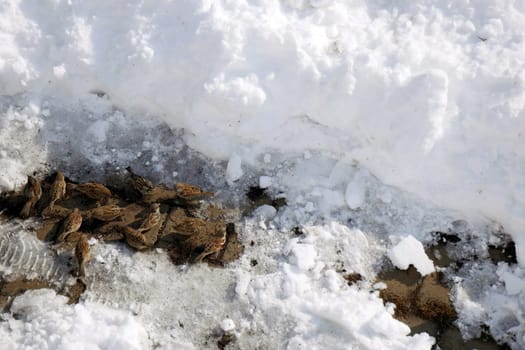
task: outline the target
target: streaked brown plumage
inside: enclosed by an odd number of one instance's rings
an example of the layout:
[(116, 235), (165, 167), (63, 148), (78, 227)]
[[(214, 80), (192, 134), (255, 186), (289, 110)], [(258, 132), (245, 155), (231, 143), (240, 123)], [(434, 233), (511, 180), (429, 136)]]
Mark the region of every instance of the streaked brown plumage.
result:
[(155, 187), (151, 181), (134, 173), (131, 168), (129, 166), (125, 169), (130, 173), (131, 179), (131, 184), (134, 189), (139, 193), (143, 195), (144, 194), (154, 189), (154, 187)]
[(20, 213), (20, 217), (25, 218), (29, 217), (32, 209), (36, 203), (40, 200), (42, 194), (42, 190), (40, 182), (35, 178), (31, 176), (28, 176), (28, 180), (24, 188), (23, 192), (26, 202), (23, 207)]
[(58, 237), (58, 242), (62, 242), (66, 239), (68, 235), (74, 232), (78, 231), (82, 224), (82, 216), (80, 210), (76, 207), (65, 219), (62, 225), (61, 232)]
[(184, 214), (182, 209), (178, 209), (175, 214), (171, 213), (170, 218), (173, 223), (172, 227), (174, 231), (178, 234), (183, 235), (192, 235), (206, 230), (206, 222), (199, 218), (189, 217)]
[(66, 193), (66, 184), (64, 175), (62, 172), (58, 171), (55, 178), (50, 190), (50, 206), (53, 206), (56, 202), (64, 197)]
[(175, 190), (169, 190), (162, 186), (157, 186), (147, 192), (142, 194), (142, 201), (146, 203), (155, 203), (175, 201), (179, 198)]
[(82, 234), (79, 239), (75, 248), (75, 255), (78, 265), (78, 276), (85, 276), (85, 267), (86, 263), (90, 260), (91, 256), (90, 247), (86, 234)]
[(95, 183), (87, 182), (89, 183), (77, 184), (79, 185), (69, 184), (74, 190), (79, 192), (92, 199), (99, 200), (106, 199), (112, 196), (111, 192), (108, 188), (103, 185), (99, 183)]
[(196, 186), (190, 184), (184, 183), (177, 183), (175, 186), (175, 192), (176, 190), (178, 196), (182, 198), (187, 200), (196, 199), (209, 196), (213, 196), (215, 194), (212, 192), (204, 191), (204, 190)]
[(183, 209), (178, 208), (171, 211), (168, 218), (170, 225), (170, 231), (178, 235), (186, 237), (183, 241), (186, 246), (191, 250), (199, 248), (204, 250), (195, 259), (196, 262), (200, 262), (209, 255), (214, 254), (217, 256), (221, 249), (223, 249), (226, 239), (226, 225), (222, 222), (216, 222), (206, 221), (200, 218), (188, 217)]
[(118, 205), (112, 204), (108, 204), (103, 206), (99, 207), (86, 211), (85, 216), (88, 218), (94, 218), (103, 221), (110, 221), (115, 219), (122, 214), (122, 209)]
[(149, 248), (149, 246), (146, 241), (146, 237), (140, 232), (129, 227), (123, 227), (119, 230), (124, 234), (126, 242), (129, 246), (137, 250), (143, 250)]
[(150, 205), (150, 210), (144, 221), (143, 221), (141, 225), (137, 230), (138, 232), (142, 233), (150, 230), (160, 224), (161, 217), (160, 210), (160, 204), (156, 203), (154, 203)]
[(67, 217), (70, 213), (71, 211), (68, 209), (64, 207), (57, 205), (50, 205), (43, 210), (41, 214), (43, 218), (63, 218)]
[(195, 258), (195, 262), (200, 262), (206, 257), (214, 253), (216, 258), (222, 248), (223, 249), (224, 245), (226, 241), (226, 226), (221, 224), (215, 234), (210, 237), (210, 241), (205, 247), (204, 251)]

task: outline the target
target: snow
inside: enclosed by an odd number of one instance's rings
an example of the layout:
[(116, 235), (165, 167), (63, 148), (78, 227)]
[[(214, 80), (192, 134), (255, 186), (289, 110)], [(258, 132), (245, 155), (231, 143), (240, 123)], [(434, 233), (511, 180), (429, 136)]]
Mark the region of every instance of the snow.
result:
[[(256, 320), (267, 319), (267, 322), (260, 324), (261, 330), (283, 340), (275, 345), (285, 344), (288, 349), (327, 347), (333, 349), (345, 349), (355, 347), (361, 349), (430, 349), (434, 340), (426, 334), (409, 335), (410, 331), (406, 325), (392, 318), (393, 310), (385, 308), (377, 293), (355, 287), (348, 287), (334, 268), (342, 266), (349, 271), (355, 271), (367, 276), (372, 276), (373, 254), (378, 252), (378, 247), (367, 240), (363, 232), (335, 223), (329, 225), (304, 227), (305, 233), (298, 238), (291, 238), (284, 249), (287, 259), (279, 264), (278, 269), (272, 274), (254, 275), (246, 288), (244, 280), (240, 281), (243, 285), (238, 291), (246, 294), (247, 300), (254, 305), (258, 305), (253, 316)], [(255, 235), (264, 233), (259, 230)]]
[(232, 185), (235, 181), (237, 181), (242, 177), (243, 173), (242, 166), (241, 167), (242, 161), (242, 160), (240, 156), (236, 154), (235, 154), (230, 157), (230, 158), (227, 165), (226, 172), (226, 179), (228, 183), (228, 184)]
[(66, 297), (58, 295), (52, 290), (46, 289), (40, 289), (26, 292), (14, 300), (10, 310), (16, 317), (8, 315), (5, 322), (0, 323), (0, 334), (8, 343), (3, 345), (3, 349), (72, 349), (84, 348), (89, 349), (143, 349), (148, 343), (147, 334), (144, 328), (130, 315), (125, 312), (89, 304), (68, 305)]
[(350, 209), (357, 209), (361, 207), (365, 200), (366, 194), (366, 186), (365, 177), (358, 173), (352, 179), (348, 184), (346, 188), (345, 195), (345, 200)]
[[(171, 2), (131, 0), (105, 1), (8, 1), (0, 7), (0, 190), (9, 190), (21, 185), (30, 173), (59, 167), (77, 181), (107, 179), (130, 164), (160, 182), (187, 181), (222, 190), (221, 198), (239, 195), (245, 187), (257, 184), (273, 195), (283, 194), (288, 204), (283, 210), (263, 205), (243, 224), (243, 243), (256, 242), (241, 261), (218, 274), (203, 267), (190, 268), (183, 281), (197, 289), (191, 278), (214, 281), (217, 295), (180, 286), (181, 271), (161, 270), (170, 277), (162, 287), (188, 293), (206, 311), (193, 330), (168, 328), (173, 316), (164, 315), (158, 327), (153, 321), (157, 303), (166, 299), (161, 290), (144, 289), (157, 297), (139, 321), (166, 348), (202, 347), (201, 338), (226, 318), (232, 318), (246, 348), (254, 348), (261, 339), (251, 335), (281, 327), (269, 349), (285, 344), (290, 349), (310, 347), (406, 348), (425, 349), (433, 342), (425, 334), (410, 336), (407, 327), (391, 318), (390, 309), (365, 287), (347, 287), (335, 274), (341, 264), (373, 281), (376, 264), (387, 252), (397, 267), (413, 264), (424, 274), (434, 270), (420, 245), (430, 242), (430, 231), (452, 229), (471, 237), (479, 251), (495, 236), (494, 222), (500, 223), (516, 242), (520, 267), (473, 265), (470, 274), (458, 279), (454, 294), (463, 333), (470, 336), (480, 324), (488, 324), (492, 335), (516, 348), (524, 347), (523, 268), (525, 264), (525, 142), (525, 93), (525, 6), (520, 2), (495, 1), (443, 3), (438, 1), (403, 2), (323, 0), (231, 0), (227, 1), (189, 0)], [(100, 311), (101, 319), (91, 315), (96, 306), (82, 302), (75, 307), (62, 305), (61, 297), (46, 295), (71, 322), (86, 313), (92, 318), (86, 329), (108, 323), (113, 314)], [(92, 260), (147, 274), (149, 263), (118, 248)], [(9, 344), (22, 344), (27, 334), (21, 329), (32, 322), (42, 328), (53, 314), (35, 310), (20, 320), (8, 320), (19, 328), (3, 338)], [(123, 315), (114, 326), (138, 330), (132, 346), (142, 346), (141, 328), (128, 319)], [(126, 277), (114, 283), (141, 282), (130, 271), (114, 270)], [(286, 235), (293, 226), (303, 226), (305, 237), (290, 237)], [(232, 305), (220, 306), (230, 300), (227, 291), (233, 284), (236, 297)], [(176, 309), (189, 323), (196, 323), (188, 310)], [(104, 340), (73, 332), (89, 344)], [(98, 297), (111, 291), (96, 285), (92, 294)], [(251, 270), (250, 259), (259, 261), (256, 271)], [(60, 333), (58, 329), (46, 328), (50, 335)], [(160, 254), (151, 260), (162, 266)], [(457, 222), (469, 222), (464, 231)], [(167, 132), (161, 121), (173, 128)]]
[(271, 186), (272, 182), (272, 178), (269, 176), (260, 176), (259, 179), (259, 187), (265, 189)]
[(276, 208), (270, 205), (265, 204), (257, 208), (254, 212), (254, 216), (259, 218), (263, 220), (269, 220), (275, 217), (277, 213), (277, 212)]
[(387, 254), (390, 259), (395, 266), (400, 269), (405, 270), (412, 264), (423, 276), (431, 273), (435, 271), (434, 263), (428, 257), (421, 242), (411, 235), (407, 236), (402, 238), (400, 242), (390, 249)]
[(235, 328), (235, 324), (233, 320), (228, 318), (223, 320), (222, 320), (220, 325), (221, 329), (225, 332), (232, 332)]

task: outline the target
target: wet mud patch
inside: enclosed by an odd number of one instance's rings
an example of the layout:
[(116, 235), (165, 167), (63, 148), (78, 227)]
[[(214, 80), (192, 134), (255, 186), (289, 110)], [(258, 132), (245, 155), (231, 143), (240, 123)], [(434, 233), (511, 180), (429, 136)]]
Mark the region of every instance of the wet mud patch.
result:
[(503, 243), (496, 245), (489, 245), (488, 248), (489, 255), (491, 260), (494, 264), (498, 264), (500, 262), (504, 262), (510, 265), (517, 264), (517, 261), (515, 244), (509, 237)]
[(75, 284), (69, 288), (67, 295), (69, 297), (68, 304), (74, 304), (78, 303), (83, 293), (86, 291), (87, 287), (85, 283), (80, 279), (77, 279)]
[(223, 350), (234, 340), (234, 336), (229, 334), (225, 334), (221, 336), (221, 337), (217, 342), (217, 346), (219, 350)]
[(68, 297), (68, 304), (74, 304), (78, 303), (83, 293), (86, 289), (86, 286), (79, 278), (74, 285), (66, 287), (65, 289), (58, 288), (48, 281), (40, 279), (27, 279), (24, 277), (20, 277), (13, 280), (0, 279), (0, 311), (4, 312), (8, 311), (13, 301), (17, 296), (21, 295), (30, 290), (45, 289), (53, 289), (59, 294)]
[(249, 201), (244, 211), (244, 215), (249, 215), (255, 211), (259, 207), (264, 205), (268, 205), (274, 207), (277, 211), (282, 207), (287, 205), (286, 198), (280, 195), (273, 197), (267, 193), (266, 189), (262, 188), (258, 186), (251, 186), (246, 192), (246, 196)]
[(351, 286), (363, 280), (363, 276), (361, 274), (357, 273), (351, 273), (347, 274), (344, 274), (343, 277), (347, 282), (348, 285)]
[(510, 265), (517, 264), (516, 250), (515, 245), (510, 236), (503, 232), (494, 232), (495, 243), (484, 246), (480, 246), (475, 242), (479, 239), (473, 235), (467, 235), (461, 236), (453, 232), (441, 232), (437, 231), (432, 233), (434, 238), (432, 244), (426, 248), (426, 253), (436, 266), (446, 268), (450, 268), (455, 271), (460, 270), (465, 263), (486, 260), (490, 260), (495, 266), (500, 262), (504, 262)]
[(406, 270), (393, 269), (379, 273), (377, 282), (383, 282), (386, 287), (380, 291), (380, 297), (385, 301), (396, 305), (394, 317), (405, 323), (411, 328), (412, 334), (426, 332), (437, 339), (435, 349), (448, 350), (468, 350), (472, 349), (497, 350), (507, 349), (505, 345), (499, 345), (486, 333), (481, 338), (464, 341), (454, 322), (458, 316), (449, 297), (450, 289), (444, 284), (442, 273), (436, 272), (423, 277), (411, 266)]
[(435, 272), (423, 277), (412, 265), (406, 271), (394, 268), (381, 272), (378, 276), (377, 282), (384, 282), (385, 288), (380, 291), (380, 296), (386, 301), (396, 305), (394, 317), (405, 323), (411, 328), (412, 334), (426, 332), (436, 338), (434, 349), (447, 350), (471, 350), (475, 349), (484, 350), (504, 350), (511, 349), (505, 344), (498, 344), (491, 336), (487, 327), (481, 326), (481, 337), (474, 339), (464, 340), (454, 322), (458, 317), (450, 298), (450, 290), (447, 284), (454, 276), (468, 273), (466, 269), (473, 264), (490, 261), (495, 265), (501, 262), (512, 264), (516, 264), (515, 246), (509, 235), (500, 232), (495, 234), (496, 243), (483, 246), (473, 234), (451, 231), (447, 232), (433, 232), (434, 241), (426, 248), (426, 253), (440, 272)]
[(51, 288), (51, 286), (48, 282), (41, 280), (36, 279), (34, 280), (27, 280), (24, 278), (20, 278), (12, 281), (8, 281), (3, 279), (0, 280), (0, 310), (3, 312), (7, 311), (11, 305), (12, 301), (18, 296), (29, 290), (32, 290), (46, 288)]

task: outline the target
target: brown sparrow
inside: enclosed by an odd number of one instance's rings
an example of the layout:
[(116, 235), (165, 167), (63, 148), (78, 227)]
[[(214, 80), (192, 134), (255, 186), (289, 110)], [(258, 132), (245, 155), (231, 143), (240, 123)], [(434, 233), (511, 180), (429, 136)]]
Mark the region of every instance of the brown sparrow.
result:
[(226, 226), (222, 224), (218, 231), (209, 238), (210, 242), (206, 245), (204, 251), (195, 258), (195, 262), (200, 262), (206, 257), (211, 254), (215, 254), (216, 259), (221, 249), (223, 248), (226, 241)]
[(169, 201), (177, 200), (178, 198), (176, 191), (167, 189), (162, 186), (157, 186), (147, 192), (142, 194), (142, 201), (146, 203), (164, 202)]
[(135, 190), (136, 191), (142, 195), (154, 189), (154, 187), (155, 187), (151, 181), (134, 173), (131, 168), (129, 166), (125, 169), (130, 173), (131, 179), (131, 184), (132, 186)]
[(87, 235), (82, 234), (79, 239), (75, 248), (75, 256), (78, 263), (78, 276), (85, 276), (85, 264), (89, 261), (91, 257), (90, 246), (88, 242)]
[(81, 184), (71, 184), (70, 187), (79, 192), (92, 199), (98, 200), (110, 198), (112, 195), (111, 191), (103, 185), (99, 183), (85, 183)]
[(149, 248), (149, 246), (146, 242), (146, 238), (145, 238), (144, 234), (143, 234), (137, 230), (132, 229), (134, 228), (129, 227), (125, 226), (127, 227), (122, 227), (121, 226), (120, 231), (124, 234), (126, 242), (129, 246), (137, 250), (143, 250)]
[(76, 207), (65, 219), (62, 225), (61, 233), (58, 237), (58, 242), (62, 242), (66, 239), (68, 235), (74, 232), (78, 231), (82, 224), (82, 216), (80, 210)]
[(71, 211), (68, 209), (59, 205), (50, 205), (44, 209), (41, 214), (42, 217), (46, 219), (53, 218), (59, 218), (63, 219), (69, 215)]
[(34, 206), (42, 196), (42, 190), (40, 182), (35, 178), (31, 176), (28, 176), (28, 181), (25, 186), (23, 190), (23, 194), (26, 199), (26, 202), (23, 207), (20, 213), (20, 217), (25, 218), (29, 218), (31, 211)]
[(137, 230), (137, 231), (141, 233), (147, 231), (148, 231), (160, 224), (161, 219), (160, 208), (160, 204), (156, 203), (154, 203), (150, 205), (150, 210), (147, 216), (140, 226)]
[(202, 198), (200, 197), (212, 196), (215, 194), (212, 192), (205, 191), (198, 187), (190, 184), (184, 183), (178, 183), (176, 184), (175, 185), (175, 190), (178, 196), (184, 199), (188, 200)]
[(122, 208), (114, 204), (109, 204), (99, 207), (86, 211), (86, 218), (94, 218), (103, 221), (111, 221), (117, 218), (122, 214)]
[(186, 236), (187, 235), (192, 235), (196, 233), (203, 232), (206, 230), (206, 222), (200, 218), (188, 217), (182, 209), (178, 209), (170, 214), (170, 218), (173, 223), (173, 230), (178, 234)]
[(62, 172), (58, 171), (55, 178), (50, 190), (50, 207), (54, 206), (55, 202), (61, 199), (65, 196), (66, 192), (66, 184), (65, 180), (64, 175)]

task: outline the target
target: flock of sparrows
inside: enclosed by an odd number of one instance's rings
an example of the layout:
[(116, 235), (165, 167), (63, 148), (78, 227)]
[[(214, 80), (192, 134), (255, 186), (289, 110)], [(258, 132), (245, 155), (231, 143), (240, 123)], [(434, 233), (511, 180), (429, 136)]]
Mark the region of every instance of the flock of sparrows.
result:
[[(27, 218), (34, 214), (39, 214), (45, 219), (60, 218), (56, 240), (59, 245), (68, 240), (76, 232), (78, 237), (74, 253), (78, 266), (78, 276), (84, 276), (86, 263), (91, 259), (89, 239), (91, 235), (80, 231), (84, 223), (95, 221), (109, 226), (111, 230), (121, 234), (129, 246), (137, 250), (151, 248), (155, 241), (147, 238), (152, 232), (157, 236), (165, 223), (161, 210), (161, 204), (167, 204), (171, 209), (170, 215), (166, 215), (167, 220), (171, 218), (173, 222), (170, 226), (174, 233), (189, 237), (187, 241), (191, 249), (198, 247), (202, 250), (195, 260), (200, 261), (212, 254), (217, 254), (224, 247), (226, 240), (226, 224), (208, 223), (203, 219), (186, 215), (184, 208), (194, 207), (203, 199), (214, 194), (189, 184), (179, 182), (171, 189), (161, 185), (155, 185), (149, 180), (136, 174), (128, 167), (131, 188), (135, 197), (131, 203), (141, 203), (139, 208), (147, 207), (146, 213), (142, 215), (138, 227), (121, 218), (129, 202), (116, 195), (107, 187), (99, 183), (90, 182), (78, 184), (67, 182), (63, 173), (59, 171), (50, 186), (43, 186), (39, 180), (30, 175), (22, 191), (23, 205), (18, 216)], [(47, 194), (46, 203), (40, 203), (39, 207), (43, 209), (38, 213), (37, 204), (44, 199)], [(70, 198), (76, 196), (81, 198), (65, 204)]]

